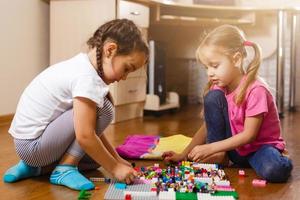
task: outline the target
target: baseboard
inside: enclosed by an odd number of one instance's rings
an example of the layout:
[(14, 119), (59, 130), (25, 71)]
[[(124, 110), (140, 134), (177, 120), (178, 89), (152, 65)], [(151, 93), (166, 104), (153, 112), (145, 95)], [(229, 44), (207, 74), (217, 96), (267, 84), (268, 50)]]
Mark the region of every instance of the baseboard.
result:
[(0, 126), (3, 125), (10, 124), (13, 118), (14, 114), (8, 114), (6, 115), (0, 115)]

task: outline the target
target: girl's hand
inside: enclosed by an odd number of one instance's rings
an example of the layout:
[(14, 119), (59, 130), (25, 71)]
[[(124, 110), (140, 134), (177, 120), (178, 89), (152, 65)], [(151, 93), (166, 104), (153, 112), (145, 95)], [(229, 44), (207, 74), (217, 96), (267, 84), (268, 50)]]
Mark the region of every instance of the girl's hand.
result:
[(138, 174), (133, 168), (126, 165), (120, 162), (119, 162), (115, 168), (113, 169), (112, 174), (118, 181), (122, 181), (126, 183), (127, 184), (129, 184), (133, 182), (135, 178)]
[(288, 158), (290, 158), (288, 150), (285, 148), (281, 154), (283, 155), (281, 156), (284, 156)]
[(205, 144), (203, 145), (198, 145), (194, 147), (188, 155), (188, 158), (193, 161), (195, 162), (199, 162), (199, 161), (203, 160), (208, 157), (214, 153), (216, 152), (213, 152), (210, 145), (209, 144)]
[(162, 155), (162, 159), (163, 158), (165, 162), (178, 162), (184, 160), (186, 160), (185, 156), (181, 154), (179, 154), (173, 151), (166, 151), (168, 152), (164, 152)]

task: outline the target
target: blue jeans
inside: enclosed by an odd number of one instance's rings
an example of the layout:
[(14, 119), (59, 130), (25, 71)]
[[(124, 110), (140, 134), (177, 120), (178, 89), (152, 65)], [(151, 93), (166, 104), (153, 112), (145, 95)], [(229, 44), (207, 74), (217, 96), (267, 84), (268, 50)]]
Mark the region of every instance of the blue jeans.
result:
[[(256, 172), (260, 176), (270, 182), (286, 182), (290, 175), (293, 167), (292, 161), (288, 158), (282, 155), (280, 151), (274, 147), (270, 145), (264, 145), (258, 150), (246, 156), (240, 156), (236, 150), (232, 150), (227, 153), (231, 161), (236, 164), (242, 167), (247, 167), (251, 166)], [(215, 142), (226, 139), (232, 136), (229, 120), (228, 112), (228, 108), (227, 101), (224, 94), (221, 90), (213, 90), (208, 92), (204, 99), (204, 114), (207, 130), (207, 143)]]

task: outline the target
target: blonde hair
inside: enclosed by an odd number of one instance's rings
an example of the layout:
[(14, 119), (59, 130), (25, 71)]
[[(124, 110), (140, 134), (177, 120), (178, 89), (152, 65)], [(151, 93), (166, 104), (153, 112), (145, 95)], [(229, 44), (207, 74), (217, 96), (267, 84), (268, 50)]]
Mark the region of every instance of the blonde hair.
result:
[[(245, 45), (253, 47), (255, 53), (253, 58), (245, 70), (241, 64), (240, 68), (241, 72), (246, 75), (246, 78), (241, 86), (239, 91), (235, 97), (235, 102), (238, 106), (243, 102), (246, 94), (247, 89), (253, 81), (257, 79), (258, 74), (258, 70), (261, 63), (261, 52), (260, 48), (256, 43), (247, 41), (244, 34), (238, 27), (230, 25), (221, 25), (213, 30), (204, 37), (199, 46), (196, 52), (196, 56), (197, 60), (201, 63), (200, 54), (201, 56), (201, 49), (205, 46), (210, 46), (221, 47), (223, 53), (228, 57), (232, 58), (235, 53), (240, 52), (242, 56), (242, 59), (246, 58), (247, 56)], [(208, 92), (212, 85), (212, 81), (209, 81), (206, 86), (204, 90), (204, 97)]]

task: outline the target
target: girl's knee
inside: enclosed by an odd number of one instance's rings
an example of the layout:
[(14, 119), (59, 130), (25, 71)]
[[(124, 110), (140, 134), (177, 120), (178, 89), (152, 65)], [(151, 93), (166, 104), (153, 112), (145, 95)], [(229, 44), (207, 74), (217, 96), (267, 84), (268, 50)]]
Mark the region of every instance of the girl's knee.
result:
[(204, 100), (205, 101), (209, 102), (214, 101), (217, 99), (221, 98), (225, 98), (225, 95), (223, 91), (219, 90), (211, 90), (205, 95)]
[(281, 160), (283, 161), (265, 165), (260, 172), (257, 173), (263, 178), (270, 182), (286, 182), (290, 176), (293, 168), (292, 161), (289, 159), (285, 157)]
[(214, 105), (219, 102), (226, 101), (225, 95), (223, 91), (219, 90), (211, 90), (205, 95), (204, 100), (204, 105), (207, 106), (211, 105), (212, 104)]

